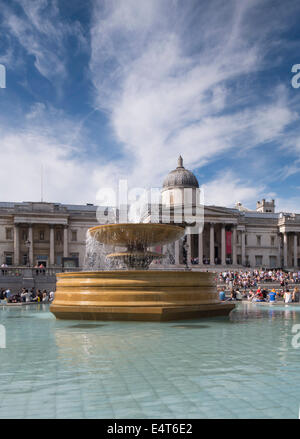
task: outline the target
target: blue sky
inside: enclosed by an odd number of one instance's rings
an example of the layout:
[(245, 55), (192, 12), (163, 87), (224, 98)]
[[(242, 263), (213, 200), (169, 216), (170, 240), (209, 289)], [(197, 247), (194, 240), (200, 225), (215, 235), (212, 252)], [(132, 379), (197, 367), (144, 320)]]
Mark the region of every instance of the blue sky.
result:
[(0, 63), (6, 67), (6, 89), (0, 89), (0, 125), (1, 201), (38, 201), (41, 196), (40, 184), (41, 166), (44, 171), (44, 200), (72, 203), (96, 202), (99, 188), (116, 185), (119, 178), (128, 180), (129, 187), (159, 187), (166, 173), (176, 167), (178, 154), (183, 155), (185, 167), (194, 171), (205, 191), (205, 204), (233, 206), (238, 200), (251, 209), (260, 198), (275, 198), (277, 210), (300, 211), (300, 89), (291, 87), (292, 65), (300, 63), (300, 4), (298, 0), (273, 1), (130, 0), (71, 0), (6, 0), (0, 8)]

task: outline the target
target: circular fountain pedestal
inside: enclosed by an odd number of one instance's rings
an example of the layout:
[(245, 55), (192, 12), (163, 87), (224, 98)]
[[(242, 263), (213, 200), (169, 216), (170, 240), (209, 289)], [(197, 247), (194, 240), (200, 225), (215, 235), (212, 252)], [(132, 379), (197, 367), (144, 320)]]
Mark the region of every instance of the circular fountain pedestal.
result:
[(208, 273), (188, 271), (134, 270), (127, 271), (119, 270), (112, 271), (64, 273), (57, 275), (57, 288), (54, 301), (49, 308), (59, 319), (94, 320), (118, 320), (163, 321), (226, 315), (234, 308), (234, 304), (219, 301), (213, 273)]

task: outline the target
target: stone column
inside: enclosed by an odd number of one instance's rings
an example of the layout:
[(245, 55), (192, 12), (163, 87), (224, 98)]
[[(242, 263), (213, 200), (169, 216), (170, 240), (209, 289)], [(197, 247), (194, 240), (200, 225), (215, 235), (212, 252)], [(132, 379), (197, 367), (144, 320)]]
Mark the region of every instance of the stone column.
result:
[(288, 247), (287, 243), (288, 239), (287, 232), (284, 232), (283, 235), (283, 249), (284, 263), (284, 267), (286, 268), (288, 264), (288, 257), (287, 259), (288, 251)]
[(298, 264), (297, 263), (297, 252), (298, 254), (297, 249), (298, 251), (297, 244), (297, 234), (295, 231), (294, 236), (294, 259), (293, 257), (294, 261), (294, 268), (297, 268)]
[(20, 249), (19, 230), (19, 226), (20, 225), (16, 224), (14, 226), (14, 264), (15, 266), (19, 266), (20, 264)]
[(29, 252), (29, 265), (32, 266), (33, 266), (33, 226), (31, 225), (29, 225), (28, 232), (28, 239), (30, 243)]
[(237, 241), (237, 229), (236, 225), (233, 226), (232, 241), (232, 263), (233, 265), (237, 265), (237, 247), (236, 249)]
[(64, 226), (64, 230), (63, 245), (63, 255), (64, 257), (68, 257), (69, 253), (68, 244), (68, 226)]
[(225, 224), (222, 224), (221, 233), (221, 263), (222, 265), (226, 265), (226, 240), (225, 235), (226, 237), (225, 230)]
[(203, 265), (203, 240), (204, 228), (203, 230), (198, 236), (198, 261), (199, 265)]
[(214, 256), (214, 250), (215, 252), (214, 245), (214, 223), (211, 223), (210, 226), (210, 265), (215, 265)]
[(244, 266), (246, 262), (245, 247), (245, 231), (242, 231), (241, 235), (241, 239), (242, 253), (242, 265)]
[(175, 241), (175, 264), (178, 265), (180, 264), (180, 240), (176, 240), (178, 241)]
[(54, 245), (55, 247), (54, 238), (54, 226), (52, 225), (50, 225), (50, 266), (53, 266), (55, 263), (55, 250)]

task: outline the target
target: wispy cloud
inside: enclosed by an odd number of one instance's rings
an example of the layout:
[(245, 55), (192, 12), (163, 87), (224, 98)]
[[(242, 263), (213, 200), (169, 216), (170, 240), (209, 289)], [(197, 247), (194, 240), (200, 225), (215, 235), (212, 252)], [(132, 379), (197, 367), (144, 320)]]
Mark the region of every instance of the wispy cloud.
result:
[[(173, 167), (178, 154), (182, 153), (188, 166), (195, 168), (202, 166), (229, 151), (233, 154), (243, 148), (252, 148), (276, 139), (297, 116), (289, 107), (284, 88), (280, 87), (265, 102), (257, 101), (246, 109), (240, 105), (244, 94), (248, 94), (248, 89), (244, 85), (251, 74), (263, 68), (266, 48), (262, 40), (272, 29), (267, 25), (258, 31), (251, 20), (259, 2), (225, 2), (214, 2), (214, 9), (203, 2), (192, 3), (182, 10), (182, 3), (177, 1), (163, 2), (139, 2), (131, 0), (125, 3), (117, 1), (102, 2), (95, 9), (95, 17), (92, 32), (92, 54), (90, 68), (96, 92), (95, 105), (109, 112), (112, 128), (124, 151), (131, 157), (132, 163), (130, 175), (133, 182), (142, 180), (147, 184), (159, 181), (166, 172)], [(193, 21), (192, 15), (194, 7), (198, 7), (197, 22)], [(102, 66), (110, 66), (108, 71)]]
[[(93, 200), (101, 186), (115, 185), (119, 178), (128, 178), (130, 186), (160, 186), (166, 173), (175, 167), (178, 155), (183, 154), (185, 166), (203, 175), (208, 203), (232, 206), (238, 200), (249, 206), (262, 196), (278, 190), (271, 187), (274, 180), (297, 174), (297, 163), (294, 159), (300, 148), (300, 132), (296, 125), (299, 117), (299, 101), (279, 74), (267, 79), (273, 67), (279, 67), (286, 53), (296, 49), (294, 42), (288, 45), (287, 32), (299, 17), (300, 7), (297, 1), (277, 2), (274, 9), (272, 1), (227, 1), (131, 0), (90, 0), (92, 23), (82, 23), (77, 17), (71, 20), (61, 13), (60, 3), (54, 0), (17, 1), (4, 5), (2, 27), (7, 33), (8, 47), (2, 53), (9, 63), (22, 62), (28, 70), (21, 87), (30, 84), (32, 70), (39, 73), (61, 91), (61, 100), (49, 103), (42, 89), (31, 91), (29, 101), (20, 99), (17, 124), (13, 116), (0, 119), (1, 147), (1, 162), (6, 179), (13, 172), (20, 179), (1, 195), (2, 199), (39, 199), (39, 167), (46, 159), (47, 199), (80, 202)], [(76, 88), (64, 93), (72, 76), (75, 86), (79, 70), (87, 72), (82, 85), (86, 93), (83, 97)], [(77, 64), (73, 51), (79, 49), (89, 61), (89, 65)], [(269, 144), (276, 159), (270, 165), (264, 151)], [(101, 123), (88, 125), (90, 112), (98, 115)], [(280, 154), (289, 157), (283, 177)], [(69, 102), (77, 93), (74, 108)], [(256, 154), (261, 168), (256, 165)], [(82, 103), (86, 108), (80, 112)]]
[(251, 209), (257, 200), (259, 200), (265, 192), (266, 188), (261, 185), (257, 186), (253, 186), (250, 181), (248, 181), (237, 176), (233, 171), (227, 170), (227, 171), (216, 177), (208, 183), (203, 185), (205, 201), (204, 202), (209, 205), (224, 206), (228, 206), (233, 207), (237, 202), (241, 202), (245, 206)]
[(36, 68), (42, 76), (59, 84), (67, 76), (66, 59), (68, 55), (66, 49), (66, 40), (71, 36), (75, 37), (79, 45), (86, 46), (86, 41), (84, 37), (80, 23), (74, 20), (71, 24), (61, 19), (58, 7), (56, 1), (40, 0), (34, 0), (29, 2), (26, 0), (19, 0), (18, 5), (22, 12), (17, 14), (13, 8), (8, 3), (2, 8), (2, 12), (4, 19), (2, 24), (4, 29), (17, 39), (18, 43), (24, 48), (29, 55), (33, 55), (35, 60), (34, 63)]

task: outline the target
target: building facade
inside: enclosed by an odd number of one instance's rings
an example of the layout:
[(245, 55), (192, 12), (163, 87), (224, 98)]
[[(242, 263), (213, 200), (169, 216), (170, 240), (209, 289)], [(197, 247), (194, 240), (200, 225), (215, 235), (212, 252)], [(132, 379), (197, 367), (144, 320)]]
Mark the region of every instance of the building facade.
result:
[(45, 203), (26, 202), (22, 203), (0, 203), (0, 265), (4, 264), (10, 266), (33, 266), (42, 264), (46, 267), (61, 267), (64, 260), (75, 265), (83, 266), (85, 254), (86, 235), (88, 228), (97, 225), (96, 213), (97, 207), (92, 205), (79, 206), (54, 203)]
[[(211, 269), (254, 267), (296, 269), (300, 268), (300, 215), (275, 211), (275, 200), (268, 201), (264, 200), (257, 202), (256, 210), (252, 211), (245, 208), (238, 202), (234, 209), (218, 206), (204, 206), (204, 227), (202, 233), (187, 235), (184, 239), (173, 244), (171, 253), (174, 257), (171, 262), (177, 265), (187, 265), (194, 268)], [(22, 203), (0, 203), (0, 264), (17, 267), (35, 266), (42, 264), (46, 267), (61, 267), (63, 263), (83, 267), (85, 258), (86, 237), (88, 228), (98, 225), (96, 205), (73, 205), (54, 203), (30, 202)], [(195, 203), (195, 191), (199, 189), (198, 181), (192, 172), (184, 168), (181, 156), (178, 161), (178, 166), (166, 176), (162, 189), (162, 201), (160, 206), (168, 204), (173, 212), (181, 208), (185, 189), (192, 189), (191, 202)], [(146, 212), (142, 220), (149, 223), (154, 219)], [(171, 215), (171, 223), (186, 224), (174, 221)], [(105, 207), (101, 216), (105, 219)]]

